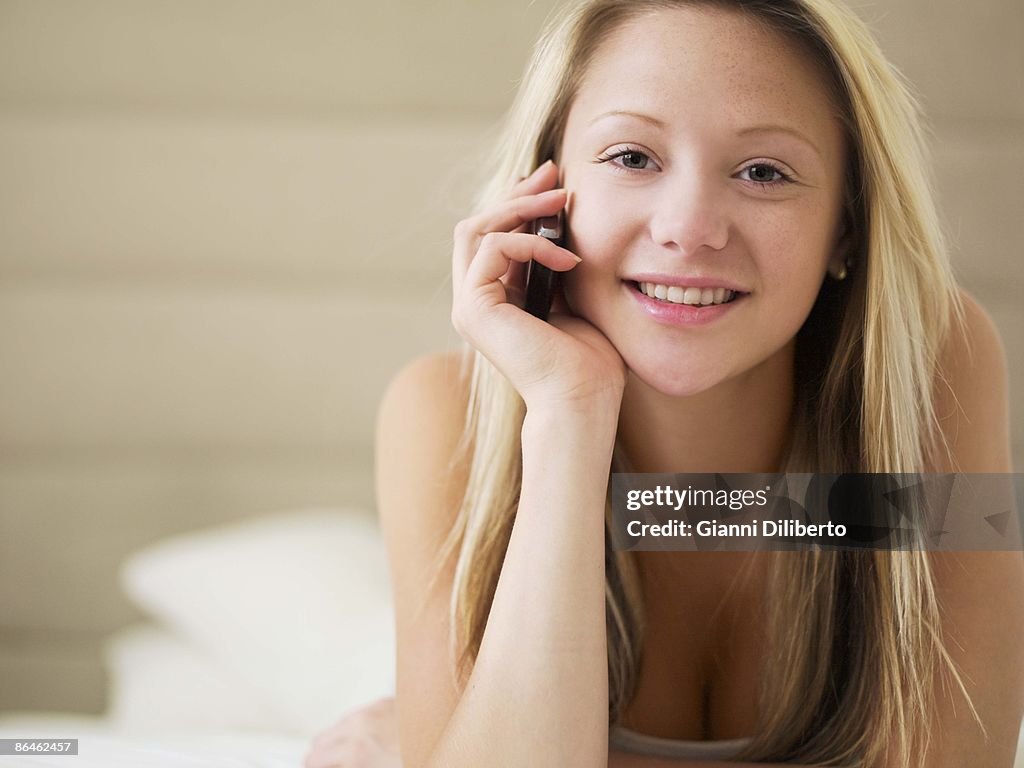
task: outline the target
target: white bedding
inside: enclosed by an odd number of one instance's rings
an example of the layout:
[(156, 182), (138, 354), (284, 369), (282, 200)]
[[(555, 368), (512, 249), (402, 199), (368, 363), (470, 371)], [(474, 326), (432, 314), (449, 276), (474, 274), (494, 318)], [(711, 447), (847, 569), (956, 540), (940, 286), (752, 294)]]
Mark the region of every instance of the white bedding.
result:
[(78, 755), (0, 756), (1, 768), (37, 768), (43, 766), (61, 768), (300, 768), (309, 745), (307, 738), (289, 735), (255, 731), (206, 731), (195, 729), (132, 730), (119, 727), (107, 719), (43, 713), (0, 714), (0, 738), (78, 738)]
[(122, 588), (129, 600), (147, 616), (144, 621), (118, 629), (103, 645), (108, 675), (107, 712), (101, 717), (52, 712), (0, 712), (0, 738), (78, 738), (79, 755), (0, 756), (0, 768), (51, 766), (59, 768), (300, 768), (313, 736), (355, 709), (394, 692), (394, 631), (384, 546), (374, 518), (358, 508), (311, 508), (286, 511), (164, 539), (133, 554), (121, 569)]

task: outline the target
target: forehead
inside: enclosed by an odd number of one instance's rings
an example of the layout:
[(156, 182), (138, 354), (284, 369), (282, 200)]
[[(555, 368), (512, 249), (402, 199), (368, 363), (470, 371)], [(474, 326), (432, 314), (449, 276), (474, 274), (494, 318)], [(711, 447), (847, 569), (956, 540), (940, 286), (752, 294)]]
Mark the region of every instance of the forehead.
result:
[(703, 121), (720, 129), (726, 124), (787, 123), (825, 141), (837, 139), (838, 121), (826, 87), (826, 77), (812, 57), (780, 33), (739, 12), (711, 7), (685, 7), (655, 11), (621, 25), (598, 48), (586, 71), (571, 110), (570, 123), (585, 124), (598, 115), (612, 109), (638, 110), (659, 116), (672, 126)]

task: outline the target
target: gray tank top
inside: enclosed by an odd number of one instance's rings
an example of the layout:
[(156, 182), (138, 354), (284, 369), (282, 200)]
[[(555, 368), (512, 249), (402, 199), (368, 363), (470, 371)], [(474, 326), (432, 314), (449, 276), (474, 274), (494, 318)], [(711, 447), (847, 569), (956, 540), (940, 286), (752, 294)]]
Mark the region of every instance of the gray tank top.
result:
[(610, 726), (609, 743), (611, 747), (627, 752), (659, 757), (682, 759), (699, 759), (720, 760), (732, 758), (752, 740), (748, 738), (711, 741), (694, 741), (669, 739), (642, 734), (620, 726)]

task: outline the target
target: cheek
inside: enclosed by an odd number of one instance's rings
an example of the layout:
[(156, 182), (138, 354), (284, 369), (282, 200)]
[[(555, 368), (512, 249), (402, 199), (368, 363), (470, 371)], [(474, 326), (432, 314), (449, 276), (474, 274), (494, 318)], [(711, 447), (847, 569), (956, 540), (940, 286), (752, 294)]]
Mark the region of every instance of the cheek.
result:
[(595, 185), (595, 189), (588, 189), (584, 195), (574, 191), (568, 225), (569, 247), (587, 263), (605, 265), (614, 263), (624, 251), (627, 243), (634, 237), (639, 223), (636, 219), (636, 212), (631, 212), (621, 195), (615, 196), (612, 189)]
[(819, 222), (803, 217), (789, 217), (774, 221), (770, 227), (762, 228), (751, 239), (751, 252), (755, 258), (762, 291), (767, 298), (785, 295), (790, 297), (791, 306), (810, 307), (820, 287), (828, 262), (828, 241)]
[(618, 284), (616, 278), (623, 267), (625, 255), (633, 249), (644, 224), (635, 212), (630, 212), (620, 197), (603, 190), (588, 190), (585, 198), (574, 193), (570, 219), (567, 225), (566, 247), (584, 260), (579, 265), (563, 275), (562, 280), (567, 301), (575, 313), (587, 317), (593, 316), (595, 309), (607, 303), (607, 297), (602, 294)]

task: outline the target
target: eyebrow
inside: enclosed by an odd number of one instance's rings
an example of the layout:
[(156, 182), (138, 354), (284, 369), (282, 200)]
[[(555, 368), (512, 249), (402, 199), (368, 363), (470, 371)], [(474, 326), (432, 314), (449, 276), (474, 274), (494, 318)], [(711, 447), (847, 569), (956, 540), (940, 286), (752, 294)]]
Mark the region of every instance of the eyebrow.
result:
[[(825, 159), (822, 151), (805, 135), (794, 127), (778, 124), (764, 124), (744, 128), (736, 133), (737, 137), (757, 133), (783, 133), (791, 136), (807, 144), (820, 158)], [(613, 110), (601, 114), (591, 120), (590, 125), (592, 125), (600, 120), (614, 116), (630, 116), (663, 129), (667, 128), (667, 123), (649, 114), (628, 110)]]
[(627, 110), (613, 110), (601, 114), (590, 121), (589, 125), (592, 125), (600, 120), (613, 116), (629, 116), (637, 118), (643, 121), (648, 122), (658, 127), (663, 128), (667, 127), (665, 123), (656, 117), (643, 113)]
[(793, 137), (808, 145), (824, 161), (824, 156), (820, 148), (804, 134), (791, 126), (776, 124), (766, 124), (764, 125), (752, 126), (739, 131), (736, 135), (741, 136), (756, 133), (783, 133)]

